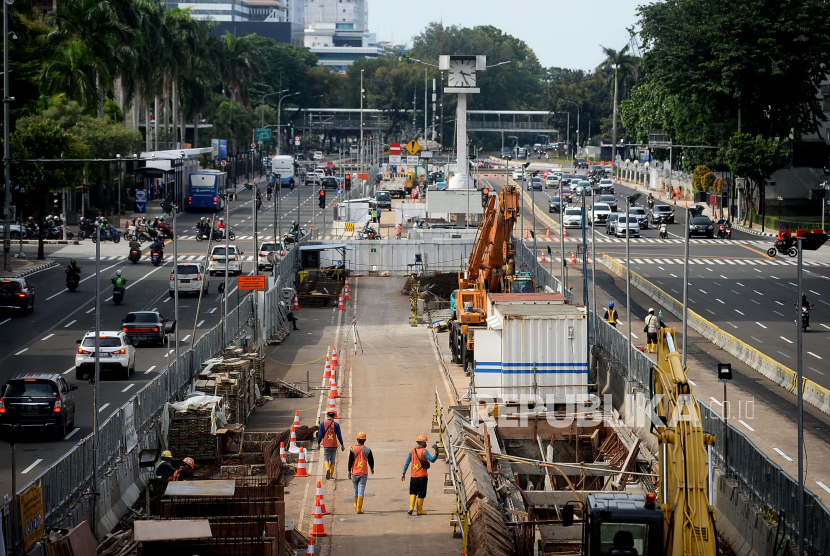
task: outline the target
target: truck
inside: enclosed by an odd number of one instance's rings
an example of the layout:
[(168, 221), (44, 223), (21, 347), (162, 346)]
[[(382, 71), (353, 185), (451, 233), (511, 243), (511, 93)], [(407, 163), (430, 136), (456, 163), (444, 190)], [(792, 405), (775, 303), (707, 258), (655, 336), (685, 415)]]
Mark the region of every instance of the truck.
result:
[(279, 184), (280, 188), (287, 186), (294, 187), (295, 183), (295, 162), (293, 157), (289, 155), (276, 155), (271, 158), (271, 172), (274, 177), (279, 176), (280, 183)]
[(390, 196), (394, 198), (404, 198), (406, 195), (406, 182), (404, 178), (393, 177), (388, 175), (383, 178), (378, 187), (378, 191), (385, 191), (389, 192)]

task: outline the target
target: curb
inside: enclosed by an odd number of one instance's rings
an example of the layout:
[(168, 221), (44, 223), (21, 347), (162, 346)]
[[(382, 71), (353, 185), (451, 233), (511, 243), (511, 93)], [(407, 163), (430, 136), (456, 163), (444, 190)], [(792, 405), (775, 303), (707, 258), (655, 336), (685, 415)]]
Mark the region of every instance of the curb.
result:
[(732, 228), (743, 232), (755, 235), (767, 237), (773, 237), (773, 238), (777, 237), (777, 233), (765, 232), (760, 232), (753, 229), (747, 228), (740, 225), (732, 224)]
[[(716, 326), (693, 311), (688, 310), (688, 322), (691, 327), (712, 343), (734, 356), (764, 376), (764, 377), (790, 392), (794, 393), (797, 386), (797, 377), (794, 371), (778, 362)], [(681, 303), (653, 284), (636, 273), (630, 272), (632, 285), (661, 305), (678, 318), (682, 319), (683, 307)], [(820, 386), (808, 379), (803, 379), (804, 401), (826, 414), (830, 414), (830, 390)], [(602, 262), (612, 273), (623, 277), (625, 267), (621, 262), (605, 254)]]
[[(76, 245), (80, 245), (80, 240), (43, 240), (44, 245), (67, 245), (71, 244)], [(12, 240), (12, 244), (19, 244), (21, 243), (25, 245), (37, 245), (39, 240), (30, 240), (26, 239), (24, 240)]]
[(58, 266), (58, 262), (54, 261), (50, 261), (50, 262), (42, 264), (32, 268), (23, 271), (19, 273), (10, 277), (17, 278), (21, 278), (53, 267)]

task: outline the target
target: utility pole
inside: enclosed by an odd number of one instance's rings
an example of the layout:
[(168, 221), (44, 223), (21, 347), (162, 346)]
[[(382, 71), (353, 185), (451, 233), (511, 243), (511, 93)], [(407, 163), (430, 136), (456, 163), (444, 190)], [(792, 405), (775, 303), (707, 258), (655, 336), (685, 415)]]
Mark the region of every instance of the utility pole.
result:
[(425, 72), (424, 107), (424, 127), (423, 131), (424, 139), (424, 149), (427, 150), (428, 130), (428, 70), (425, 66)]
[(101, 298), (100, 283), (100, 247), (101, 241), (100, 228), (93, 232), (97, 234), (95, 264), (96, 269), (95, 288), (95, 336), (94, 345), (95, 349), (94, 362), (93, 415), (93, 518), (93, 534), (96, 534), (98, 519), (97, 511), (98, 506), (97, 501), (99, 494), (99, 465), (100, 433), (98, 421), (100, 394), (99, 386), (100, 382), (100, 321), (101, 309), (100, 302)]
[(14, 1), (4, 0), (3, 5), (3, 85), (4, 89), (3, 102), (4, 123), (3, 127), (4, 135), (4, 152), (3, 156), (4, 168), (5, 200), (5, 222), (4, 245), (4, 269), (8, 272), (12, 271), (10, 250), (11, 246), (11, 225), (12, 221), (11, 210), (10, 146), (10, 130), (9, 103), (14, 99), (9, 96), (9, 69), (8, 52), (9, 48), (8, 7)]
[[(364, 146), (363, 142), (364, 128), (364, 116), (363, 111), (364, 87), (363, 82), (364, 74), (364, 70), (361, 68), (360, 77), (360, 128), (358, 150), (358, 174), (362, 173), (363, 169), (363, 158)], [(358, 184), (360, 179), (358, 175)]]

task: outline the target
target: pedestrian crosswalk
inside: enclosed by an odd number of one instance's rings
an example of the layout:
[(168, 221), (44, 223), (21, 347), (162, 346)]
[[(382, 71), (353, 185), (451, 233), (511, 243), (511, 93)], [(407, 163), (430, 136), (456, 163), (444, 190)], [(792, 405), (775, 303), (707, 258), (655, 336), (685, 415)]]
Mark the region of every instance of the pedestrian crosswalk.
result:
[[(176, 259), (180, 262), (204, 262), (208, 259), (203, 255), (181, 255)], [(118, 255), (116, 256), (102, 256), (100, 261), (123, 261), (128, 260), (128, 256), (124, 255)], [(254, 256), (241, 256), (240, 259), (243, 262), (254, 262)], [(165, 261), (170, 260), (172, 257), (165, 256)], [(96, 257), (88, 257), (88, 259), (94, 261)]]
[[(690, 244), (746, 245), (761, 246), (766, 248), (770, 246), (770, 242), (758, 241), (742, 241), (715, 239), (690, 238)], [(661, 244), (680, 245), (684, 244), (685, 240), (681, 238), (670, 238), (666, 239), (654, 238), (630, 238), (630, 244)], [(625, 238), (620, 238), (605, 236), (596, 236), (594, 240), (597, 243), (619, 243), (623, 244), (626, 242)], [(583, 244), (581, 234), (577, 236), (569, 236), (565, 238), (565, 244)], [(559, 244), (561, 240), (557, 237), (545, 238), (539, 237), (537, 241), (540, 243), (548, 243)], [(591, 243), (590, 233), (585, 239), (586, 243)], [(525, 243), (531, 240), (524, 239)]]
[[(249, 241), (253, 239), (253, 235), (240, 235), (236, 234), (233, 241), (243, 241), (247, 240)], [(256, 240), (265, 241), (273, 240), (275, 236), (267, 235), (258, 235)], [(195, 240), (197, 236), (195, 235), (181, 235), (177, 239), (184, 240)], [(224, 244), (224, 239), (213, 243), (217, 244)]]
[[(690, 266), (701, 265), (722, 266), (797, 266), (796, 259), (785, 258), (787, 259), (778, 258), (769, 260), (763, 259), (689, 259)], [(683, 265), (685, 261), (681, 258), (630, 258), (632, 266), (637, 265), (660, 266)], [(830, 267), (830, 262), (805, 260), (803, 264), (807, 267)], [(545, 263), (560, 262), (562, 257), (546, 257)], [(597, 264), (601, 264), (602, 257), (597, 256)], [(577, 264), (581, 262), (581, 257), (575, 256)], [(619, 263), (624, 264), (624, 259), (618, 258)], [(589, 255), (589, 263), (593, 263), (590, 252)], [(571, 262), (571, 257), (566, 257), (566, 262)], [(537, 260), (541, 262), (541, 257), (537, 257)]]

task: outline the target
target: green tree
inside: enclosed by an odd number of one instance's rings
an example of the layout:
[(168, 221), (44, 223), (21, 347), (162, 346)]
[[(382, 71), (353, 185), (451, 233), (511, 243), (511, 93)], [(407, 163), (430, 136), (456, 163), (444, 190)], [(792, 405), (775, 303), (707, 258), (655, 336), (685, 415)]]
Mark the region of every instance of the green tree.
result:
[[(55, 191), (74, 183), (79, 183), (82, 175), (82, 165), (78, 163), (57, 163), (21, 161), (15, 164), (15, 181), (18, 187), (25, 191), (29, 201), (29, 206), (36, 209), (37, 220), (42, 220), (49, 211), (50, 192)], [(63, 130), (59, 126), (42, 121), (23, 127), (18, 127), (11, 136), (11, 150), (13, 159), (41, 159), (59, 156), (66, 158), (83, 158), (87, 156), (88, 148), (78, 137)], [(42, 226), (38, 241), (38, 259), (45, 259)]]
[(694, 190), (699, 191), (704, 190), (703, 185), (703, 176), (710, 172), (710, 168), (704, 165), (698, 165), (694, 170), (692, 183)]
[(106, 64), (92, 52), (84, 42), (78, 40), (74, 40), (57, 49), (45, 64), (41, 76), (41, 90), (48, 95), (58, 95), (63, 94), (70, 99), (76, 101), (87, 110), (94, 111), (98, 107), (100, 95), (97, 79), (103, 82), (110, 82), (109, 70)]
[(617, 114), (621, 73), (628, 75), (636, 79), (638, 72), (637, 65), (638, 59), (628, 53), (629, 49), (629, 45), (625, 45), (622, 49), (618, 50), (602, 47), (603, 53), (606, 57), (601, 66), (613, 72), (613, 91), (612, 136), (612, 160), (616, 161), (617, 133)]
[(746, 179), (746, 189), (744, 217), (745, 223), (748, 218), (750, 228), (752, 224), (751, 213), (756, 212), (756, 193), (759, 187), (763, 187), (764, 179), (772, 175), (772, 173), (783, 166), (787, 159), (787, 153), (782, 151), (780, 143), (773, 139), (747, 133), (737, 133), (729, 140), (729, 146), (725, 153), (725, 159), (732, 173)]
[(266, 62), (261, 57), (257, 47), (257, 35), (248, 35), (237, 38), (227, 31), (221, 43), (219, 66), (223, 87), (232, 103), (241, 103), (250, 107), (249, 91), (256, 78), (267, 70)]

